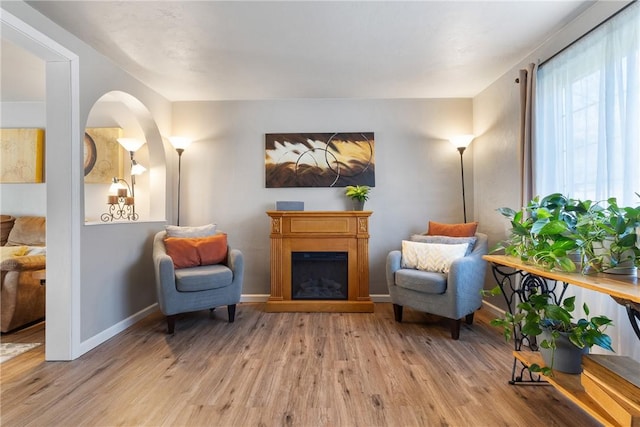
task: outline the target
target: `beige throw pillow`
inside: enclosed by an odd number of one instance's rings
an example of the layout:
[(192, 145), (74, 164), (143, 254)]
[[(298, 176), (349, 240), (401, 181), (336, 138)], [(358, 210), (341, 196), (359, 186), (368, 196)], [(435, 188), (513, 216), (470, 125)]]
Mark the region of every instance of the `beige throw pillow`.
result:
[(457, 259), (464, 257), (468, 247), (469, 243), (455, 244), (448, 244), (426, 243), (402, 240), (402, 267), (434, 272), (448, 273), (452, 262)]

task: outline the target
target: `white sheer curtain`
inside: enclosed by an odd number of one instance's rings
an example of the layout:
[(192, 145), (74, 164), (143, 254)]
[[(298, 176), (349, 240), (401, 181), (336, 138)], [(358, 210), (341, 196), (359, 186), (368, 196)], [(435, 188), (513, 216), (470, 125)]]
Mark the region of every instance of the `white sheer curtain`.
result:
[[(540, 195), (561, 192), (575, 198), (595, 200), (605, 200), (610, 197), (617, 197), (619, 204), (637, 206), (640, 200), (635, 193), (640, 191), (640, 4), (635, 2), (540, 67), (537, 76), (536, 137), (534, 144), (534, 193)], [(608, 330), (617, 354), (626, 355), (640, 361), (640, 341), (633, 332), (625, 309), (608, 296), (570, 286), (570, 292), (575, 295), (580, 307), (586, 301), (592, 314), (604, 314), (613, 319), (616, 326)]]

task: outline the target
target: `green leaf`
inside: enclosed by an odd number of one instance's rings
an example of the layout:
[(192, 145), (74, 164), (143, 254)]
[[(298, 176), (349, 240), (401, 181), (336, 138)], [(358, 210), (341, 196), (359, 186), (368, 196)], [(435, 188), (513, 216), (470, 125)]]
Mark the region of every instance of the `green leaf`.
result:
[(569, 325), (571, 322), (571, 316), (569, 312), (565, 309), (559, 306), (555, 305), (549, 305), (545, 310), (545, 317), (550, 318), (548, 319), (556, 320), (560, 322), (565, 325)]
[(629, 248), (635, 246), (637, 240), (637, 236), (635, 233), (631, 233), (623, 237), (618, 241), (618, 245), (622, 247)]
[(540, 234), (540, 233), (549, 222), (549, 218), (542, 218), (544, 219), (539, 219), (533, 223), (530, 233), (535, 235)]
[(539, 234), (545, 235), (549, 235), (560, 234), (564, 232), (568, 231), (568, 225), (563, 221), (557, 220), (553, 220), (545, 224), (539, 232)]
[(516, 211), (510, 208), (506, 207), (501, 207), (503, 208), (498, 208), (497, 211), (504, 216), (511, 219), (512, 218), (514, 218), (516, 214)]
[(560, 268), (564, 271), (568, 272), (572, 272), (576, 270), (576, 265), (571, 259), (564, 257), (556, 259), (560, 265)]
[(572, 295), (572, 297), (565, 298), (562, 302), (563, 307), (569, 312), (573, 312), (575, 309), (575, 301), (576, 297)]

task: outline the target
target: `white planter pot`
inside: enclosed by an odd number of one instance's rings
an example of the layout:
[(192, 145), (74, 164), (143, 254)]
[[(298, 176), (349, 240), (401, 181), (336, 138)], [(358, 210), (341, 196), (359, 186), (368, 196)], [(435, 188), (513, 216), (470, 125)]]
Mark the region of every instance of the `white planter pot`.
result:
[(633, 260), (634, 254), (631, 250), (627, 251), (622, 254), (622, 259), (631, 258), (627, 260), (619, 263), (614, 267), (608, 267), (612, 265), (611, 258), (609, 255), (609, 249), (612, 243), (612, 239), (606, 239), (600, 244), (594, 242), (594, 255), (603, 256), (602, 272), (609, 274), (637, 276), (637, 268), (634, 264)]

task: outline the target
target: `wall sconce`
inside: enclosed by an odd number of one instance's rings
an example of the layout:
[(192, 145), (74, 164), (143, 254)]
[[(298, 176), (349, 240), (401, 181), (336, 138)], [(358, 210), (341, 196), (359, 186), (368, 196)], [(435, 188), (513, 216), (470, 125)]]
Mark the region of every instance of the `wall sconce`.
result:
[(181, 182), (181, 158), (182, 154), (187, 147), (192, 143), (191, 139), (183, 137), (169, 137), (169, 140), (177, 152), (179, 157), (178, 164), (178, 182), (177, 205), (177, 220), (176, 225), (180, 226), (180, 204)]
[(463, 214), (464, 222), (467, 222), (466, 210), (465, 189), (464, 177), (463, 154), (465, 150), (476, 136), (472, 135), (458, 135), (450, 138), (450, 142), (456, 147), (460, 154), (461, 173), (462, 185)]
[[(135, 211), (135, 199), (134, 199), (132, 187), (130, 187), (126, 180), (114, 177), (109, 191), (108, 200), (108, 212), (102, 214), (100, 219), (104, 222), (108, 222), (123, 219), (134, 221), (138, 220), (139, 216)], [(120, 183), (123, 183), (127, 186), (125, 187)], [(128, 196), (130, 192), (132, 196)]]

